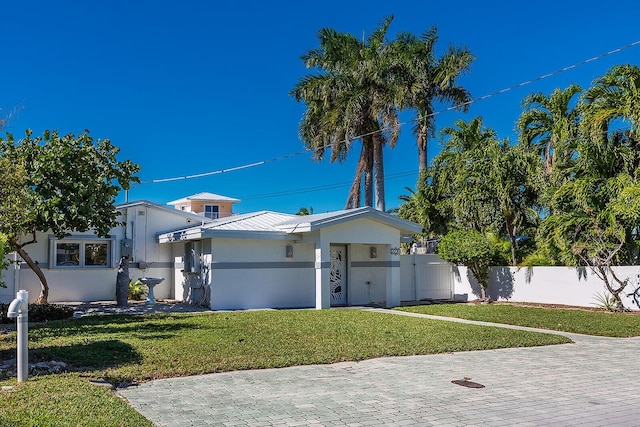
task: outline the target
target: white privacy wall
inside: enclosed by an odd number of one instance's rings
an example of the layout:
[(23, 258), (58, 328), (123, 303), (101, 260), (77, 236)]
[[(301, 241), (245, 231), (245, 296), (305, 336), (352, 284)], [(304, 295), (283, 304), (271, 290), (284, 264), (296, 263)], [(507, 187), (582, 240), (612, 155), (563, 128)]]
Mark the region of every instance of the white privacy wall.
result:
[(430, 299), (453, 299), (453, 286), (452, 265), (434, 254), (412, 254), (400, 256), (401, 296), (401, 301), (416, 301)]
[[(557, 267), (535, 267), (531, 268), (503, 267), (493, 267), (491, 271), (488, 294), (494, 301), (507, 300), (517, 302), (528, 302), (558, 304), (581, 306), (597, 306), (596, 296), (605, 294), (605, 287), (603, 282), (587, 268)], [(480, 288), (466, 267), (453, 267), (454, 277), (454, 294), (457, 299), (466, 299), (470, 301), (480, 297)], [(631, 278), (630, 283), (625, 290), (625, 294), (633, 292), (639, 284), (637, 279), (640, 272), (640, 267), (636, 266), (615, 267), (614, 272), (620, 278)], [(623, 299), (626, 308), (639, 309), (634, 303), (631, 297), (625, 295)]]

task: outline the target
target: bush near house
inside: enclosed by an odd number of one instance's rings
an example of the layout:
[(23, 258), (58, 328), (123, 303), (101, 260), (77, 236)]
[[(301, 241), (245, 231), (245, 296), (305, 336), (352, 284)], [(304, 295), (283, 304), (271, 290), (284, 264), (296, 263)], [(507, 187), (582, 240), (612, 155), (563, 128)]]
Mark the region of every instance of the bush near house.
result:
[[(28, 311), (29, 322), (43, 322), (55, 320), (63, 320), (73, 317), (74, 309), (67, 306), (55, 304), (29, 304)], [(0, 323), (5, 324), (15, 323), (15, 319), (7, 317), (7, 312), (10, 304), (1, 303), (0, 306)]]

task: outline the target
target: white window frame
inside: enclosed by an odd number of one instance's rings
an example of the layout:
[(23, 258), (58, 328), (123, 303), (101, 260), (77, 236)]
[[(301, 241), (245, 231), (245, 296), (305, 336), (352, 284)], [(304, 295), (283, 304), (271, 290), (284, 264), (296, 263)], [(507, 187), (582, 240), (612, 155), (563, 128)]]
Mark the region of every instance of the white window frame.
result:
[[(85, 235), (73, 235), (59, 239), (54, 236), (49, 236), (49, 269), (110, 269), (115, 268), (115, 237), (107, 238), (101, 238), (97, 236)], [(79, 244), (79, 265), (57, 265), (57, 243)], [(95, 243), (107, 244), (107, 265), (85, 265), (85, 251), (86, 245)]]
[[(220, 205), (214, 204), (205, 204), (204, 207), (204, 217), (212, 219), (216, 219), (220, 218)], [(212, 215), (208, 216), (207, 208), (210, 208), (211, 210), (209, 213)]]

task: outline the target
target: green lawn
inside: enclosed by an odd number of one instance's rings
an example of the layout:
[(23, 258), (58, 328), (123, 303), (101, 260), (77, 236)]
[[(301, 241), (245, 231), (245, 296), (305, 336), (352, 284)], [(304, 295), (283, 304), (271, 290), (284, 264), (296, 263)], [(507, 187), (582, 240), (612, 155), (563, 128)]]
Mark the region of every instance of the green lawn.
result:
[[(145, 381), (158, 378), (247, 369), (268, 368), (366, 359), (378, 357), (437, 353), (567, 343), (569, 339), (559, 336), (461, 324), (355, 310), (288, 310), (223, 313), (139, 316), (96, 316), (67, 321), (52, 322), (30, 328), (30, 361), (64, 361), (79, 372), (33, 378), (8, 392), (0, 392), (0, 425), (65, 426), (87, 425), (104, 426), (151, 425), (111, 392), (88, 383), (89, 378), (103, 378), (112, 383)], [(15, 333), (0, 336), (0, 359), (15, 357)], [(0, 381), (0, 385), (16, 385), (15, 380)]]
[(398, 308), (398, 310), (449, 317), (538, 328), (592, 335), (615, 337), (625, 337), (640, 336), (640, 315), (635, 314), (580, 310), (576, 309), (564, 309), (515, 306), (500, 304), (473, 305), (469, 304), (433, 304)]

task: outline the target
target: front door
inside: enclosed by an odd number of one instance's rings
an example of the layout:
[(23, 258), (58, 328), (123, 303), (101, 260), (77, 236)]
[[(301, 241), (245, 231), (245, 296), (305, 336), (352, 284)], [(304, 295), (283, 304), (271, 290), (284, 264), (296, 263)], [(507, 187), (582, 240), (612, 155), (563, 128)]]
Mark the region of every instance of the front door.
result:
[(347, 299), (346, 290), (347, 284), (347, 262), (346, 258), (347, 252), (347, 247), (343, 245), (331, 245), (330, 250), (330, 285), (331, 305), (347, 305)]

